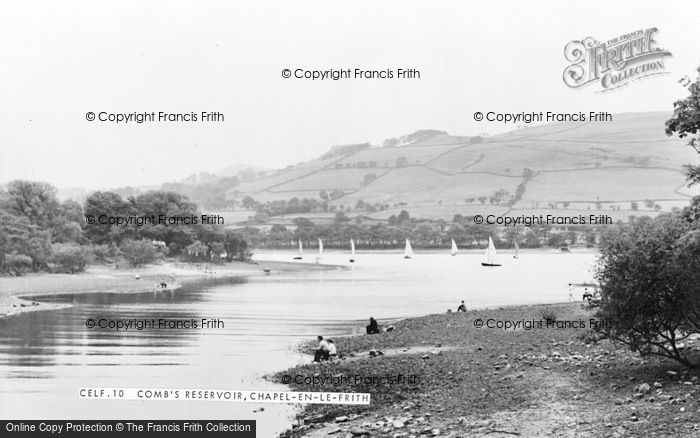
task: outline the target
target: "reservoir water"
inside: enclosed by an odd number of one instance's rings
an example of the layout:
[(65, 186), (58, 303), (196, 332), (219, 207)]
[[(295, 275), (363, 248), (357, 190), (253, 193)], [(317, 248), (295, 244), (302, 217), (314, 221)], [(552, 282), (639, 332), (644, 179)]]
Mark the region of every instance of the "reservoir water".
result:
[[(258, 436), (271, 436), (287, 427), (296, 407), (282, 404), (260, 405), (213, 401), (142, 401), (82, 400), (77, 397), (79, 387), (127, 387), (264, 390), (287, 390), (262, 379), (264, 375), (311, 359), (294, 351), (295, 344), (320, 334), (328, 337), (362, 333), (368, 317), (387, 320), (455, 310), (462, 299), (469, 308), (568, 301), (568, 283), (591, 282), (596, 254), (522, 253), (517, 260), (503, 253), (501, 268), (485, 268), (480, 265), (482, 254), (417, 253), (407, 261), (397, 252), (358, 252), (355, 264), (348, 263), (349, 255), (338, 251), (326, 251), (320, 263), (341, 265), (345, 268), (284, 274), (273, 271), (265, 277), (209, 280), (189, 284), (173, 292), (126, 294), (103, 293), (54, 295), (40, 300), (73, 304), (62, 310), (24, 313), (0, 321), (0, 415), (7, 419), (257, 419)], [(123, 331), (88, 329), (84, 323), (89, 319), (184, 319), (219, 318), (225, 328), (202, 330), (154, 329)], [(268, 252), (255, 255), (262, 270), (266, 260), (292, 261), (291, 252)], [(314, 263), (315, 254), (308, 254), (300, 263)]]

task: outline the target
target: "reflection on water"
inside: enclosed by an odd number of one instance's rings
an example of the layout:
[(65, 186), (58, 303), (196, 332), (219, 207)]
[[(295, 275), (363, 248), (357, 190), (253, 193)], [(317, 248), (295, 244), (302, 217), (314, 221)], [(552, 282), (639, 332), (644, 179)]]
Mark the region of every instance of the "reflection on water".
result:
[[(252, 413), (259, 406), (220, 402), (158, 402), (95, 400), (78, 400), (79, 386), (229, 389), (286, 389), (261, 380), (262, 375), (311, 359), (294, 352), (294, 343), (320, 335), (333, 336), (360, 333), (370, 316), (387, 319), (442, 312), (464, 299), (469, 307), (565, 301), (568, 297), (567, 283), (590, 281), (594, 254), (524, 254), (517, 260), (503, 258), (503, 268), (481, 268), (479, 255), (416, 254), (412, 260), (405, 260), (398, 254), (357, 254), (357, 263), (349, 265), (346, 253), (326, 252), (322, 262), (348, 265), (349, 269), (289, 274), (275, 273), (248, 281), (241, 279), (209, 280), (176, 290), (131, 294), (80, 294), (42, 297), (35, 299), (72, 304), (69, 308), (46, 312), (31, 312), (0, 320), (0, 411), (3, 418), (91, 418), (95, 419), (154, 418), (230, 418), (258, 420), (259, 436), (269, 436), (285, 427), (285, 420), (293, 413), (290, 405), (267, 405), (264, 412)], [(86, 319), (188, 319), (217, 318), (226, 324), (223, 329), (152, 329), (121, 331), (86, 328)], [(258, 254), (259, 259), (291, 260), (291, 253)]]
[[(186, 286), (178, 290), (130, 294), (82, 294), (38, 297), (39, 300), (74, 304), (69, 308), (46, 312), (31, 312), (0, 320), (0, 408), (3, 418), (114, 418), (222, 418), (257, 419), (264, 436), (282, 429), (292, 412), (292, 406), (270, 405), (265, 407), (265, 419), (252, 412), (259, 406), (228, 403), (79, 400), (78, 387), (131, 387), (276, 390), (285, 388), (267, 383), (259, 378), (264, 373), (298, 363), (300, 356), (292, 352), (293, 332), (267, 341), (262, 333), (248, 337), (247, 333), (256, 333), (244, 319), (245, 311), (233, 296), (237, 286), (246, 283), (241, 279), (227, 279)], [(152, 329), (121, 331), (86, 328), (86, 319), (138, 319), (198, 320), (212, 317), (224, 320), (224, 329)]]

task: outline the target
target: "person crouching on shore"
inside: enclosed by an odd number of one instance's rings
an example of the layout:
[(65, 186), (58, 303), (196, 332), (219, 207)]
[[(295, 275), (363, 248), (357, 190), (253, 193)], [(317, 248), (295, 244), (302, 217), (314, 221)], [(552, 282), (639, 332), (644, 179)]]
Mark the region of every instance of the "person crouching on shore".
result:
[(328, 360), (332, 360), (337, 359), (338, 355), (337, 354), (337, 349), (333, 341), (334, 340), (328, 339)]
[(366, 326), (366, 333), (371, 335), (372, 334), (376, 334), (380, 333), (379, 327), (377, 321), (372, 317), (370, 317), (370, 320), (369, 325)]
[(323, 339), (323, 337), (319, 335), (317, 338), (319, 343), (318, 349), (315, 352), (314, 358), (314, 362), (318, 362), (325, 361), (329, 359), (329, 345), (327, 341)]

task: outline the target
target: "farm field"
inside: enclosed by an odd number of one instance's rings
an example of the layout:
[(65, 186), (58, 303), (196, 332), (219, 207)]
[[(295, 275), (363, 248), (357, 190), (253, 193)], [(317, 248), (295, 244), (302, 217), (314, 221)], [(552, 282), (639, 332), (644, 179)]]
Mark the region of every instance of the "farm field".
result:
[[(478, 138), (441, 134), (406, 145), (393, 147), (334, 148), (322, 158), (289, 167), (270, 176), (237, 186), (227, 194), (230, 199), (241, 200), (248, 195), (259, 202), (308, 198), (319, 200), (320, 192), (338, 192), (328, 202), (331, 207), (351, 209), (350, 216), (358, 214), (383, 219), (405, 209), (415, 217), (451, 219), (454, 214), (481, 214), (487, 207), (503, 213), (509, 210), (545, 209), (554, 204), (576, 205), (579, 210), (618, 210), (615, 216), (635, 214), (654, 214), (687, 204), (692, 197), (700, 194), (700, 187), (687, 188), (683, 165), (698, 162), (698, 156), (684, 140), (664, 135), (665, 122), (670, 112), (614, 114), (612, 123), (557, 123), (523, 128), (490, 137)], [(359, 202), (382, 206), (385, 210), (373, 212), (352, 211)], [(631, 202), (642, 204), (653, 202), (653, 207), (632, 209)], [(502, 199), (492, 199), (498, 191)]]

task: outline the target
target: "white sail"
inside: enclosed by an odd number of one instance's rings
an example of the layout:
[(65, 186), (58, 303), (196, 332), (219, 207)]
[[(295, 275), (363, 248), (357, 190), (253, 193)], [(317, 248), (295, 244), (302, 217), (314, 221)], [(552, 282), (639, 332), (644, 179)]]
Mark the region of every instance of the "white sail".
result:
[(451, 246), (451, 253), (452, 255), (456, 255), (458, 253), (458, 249), (456, 244), (454, 240), (455, 239), (452, 239)]
[(411, 245), (408, 239), (406, 239), (405, 249), (404, 254), (404, 258), (410, 258), (413, 256), (413, 252), (411, 246)]
[(514, 242), (514, 258), (518, 259), (519, 246), (517, 242), (518, 241)]
[(351, 254), (354, 258), (355, 254), (355, 245), (353, 239), (350, 240), (351, 248)]
[(323, 248), (323, 244), (321, 239), (319, 237), (318, 242), (318, 254), (315, 259), (315, 263), (319, 264), (322, 258)]
[(303, 252), (302, 243), (300, 239), (298, 239), (298, 255), (292, 258), (295, 260), (302, 260), (303, 256)]
[(485, 254), (486, 258), (485, 262), (488, 264), (498, 264), (497, 259), (497, 254), (496, 249), (493, 243), (491, 236), (489, 236), (489, 240), (488, 247)]

